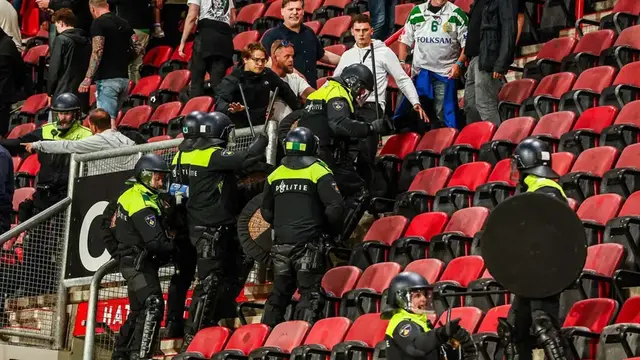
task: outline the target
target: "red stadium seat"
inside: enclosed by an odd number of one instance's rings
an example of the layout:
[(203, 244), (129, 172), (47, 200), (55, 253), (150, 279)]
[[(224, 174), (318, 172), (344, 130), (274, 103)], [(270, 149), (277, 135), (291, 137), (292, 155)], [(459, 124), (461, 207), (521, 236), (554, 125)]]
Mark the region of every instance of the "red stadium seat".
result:
[(23, 61), (27, 64), (37, 66), (39, 63), (41, 58), (49, 56), (49, 45), (40, 45), (34, 47), (30, 49), (25, 53), (23, 57)]
[(281, 12), (282, 4), (282, 0), (276, 0), (269, 3), (267, 9), (260, 19), (257, 20), (253, 25), (253, 29), (259, 31), (262, 35), (267, 30), (272, 28), (276, 26), (282, 22), (282, 16)]
[(514, 193), (517, 183), (511, 176), (511, 159), (503, 159), (496, 164), (488, 178), (486, 184), (483, 184), (476, 188), (473, 200), (473, 206), (482, 206), (492, 210), (499, 203), (503, 201)]
[(449, 218), (446, 213), (438, 212), (431, 212), (417, 215), (411, 221), (403, 237), (394, 242), (390, 251), (389, 256), (390, 261), (396, 262), (404, 266), (415, 260), (425, 258), (430, 239), (435, 235), (442, 232)]
[(616, 193), (626, 198), (636, 191), (640, 189), (640, 184), (636, 184), (636, 179), (640, 174), (640, 144), (635, 144), (626, 147), (622, 152), (613, 170), (608, 171), (603, 177), (603, 181), (601, 187), (601, 192)]
[(626, 256), (622, 265), (623, 269), (636, 271), (640, 271), (640, 254), (637, 250), (638, 246), (638, 239), (634, 229), (637, 227), (637, 218), (640, 217), (640, 192), (635, 192), (628, 197), (620, 210), (617, 217), (607, 222), (603, 237), (603, 243), (617, 243), (625, 246), (626, 252)]
[(192, 56), (193, 52), (194, 41), (190, 41), (185, 44), (184, 51), (185, 56), (181, 56), (177, 47), (173, 52), (169, 60), (163, 63), (159, 69), (158, 74), (164, 78), (167, 74), (173, 71), (187, 68)]
[[(310, 20), (315, 11), (321, 7), (324, 1), (325, 0), (311, 0), (309, 1), (305, 1), (304, 4), (304, 12), (305, 18), (306, 20)], [(309, 26), (306, 22), (305, 25)], [(317, 30), (315, 33), (317, 34)], [(318, 23), (320, 23), (319, 20)]]
[(576, 111), (580, 115), (587, 109), (598, 105), (600, 95), (603, 90), (611, 85), (618, 70), (611, 66), (599, 66), (588, 69), (581, 73), (570, 91), (562, 96), (559, 107), (560, 110)]
[(612, 126), (603, 129), (600, 139), (600, 144), (603, 145), (613, 146), (622, 151), (627, 146), (638, 142), (638, 136), (640, 133), (640, 100), (636, 100), (628, 103), (621, 110)]
[[(442, 189), (449, 180), (452, 173), (451, 169), (441, 166), (419, 172), (410, 184), (408, 191), (398, 195), (393, 205), (393, 212), (399, 215), (402, 215), (408, 218), (412, 218), (418, 214), (428, 211), (432, 208), (433, 200), (437, 192)], [(393, 201), (389, 199), (386, 200), (375, 197), (372, 201), (372, 208), (378, 210), (378, 206), (386, 205), (387, 209)], [(378, 212), (386, 212), (386, 209)]]
[(268, 359), (274, 356), (287, 356), (285, 354), (290, 354), (293, 349), (298, 346), (301, 345), (310, 327), (309, 323), (305, 321), (286, 321), (275, 326), (266, 340), (263, 346), (252, 351), (249, 355), (249, 359)]
[[(31, 96), (26, 99), (19, 112), (12, 114), (9, 120), (9, 129), (10, 131), (17, 125), (29, 123), (34, 123), (40, 114), (44, 112), (47, 109), (49, 101), (48, 94), (36, 94)], [(7, 134), (0, 134), (1, 137)]]
[(384, 193), (387, 197), (391, 197), (397, 193), (398, 189), (398, 184), (401, 166), (405, 157), (410, 153), (414, 151), (420, 139), (420, 135), (416, 133), (411, 132), (393, 135), (386, 141), (380, 152), (375, 163), (376, 168), (384, 181)]
[(600, 135), (603, 129), (611, 125), (618, 113), (618, 109), (612, 106), (600, 106), (589, 109), (582, 113), (574, 125), (572, 131), (566, 133), (561, 136), (558, 150), (571, 152), (578, 156), (584, 150), (598, 146)]
[[(588, 299), (580, 301), (574, 304), (565, 319), (562, 330), (563, 335), (570, 340), (573, 357), (577, 359), (594, 358), (596, 353), (593, 350), (604, 327), (610, 324), (618, 308), (616, 300), (599, 298), (597, 299)], [(583, 346), (575, 347), (578, 340)], [(577, 351), (580, 347), (580, 353)]]
[(234, 50), (239, 53), (243, 49), (251, 42), (255, 42), (259, 40), (260, 34), (257, 30), (251, 30), (242, 32), (234, 36), (233, 40)]
[(640, 71), (640, 62), (632, 62), (621, 68), (612, 85), (602, 91), (600, 98), (600, 105), (612, 105), (621, 108), (631, 101), (637, 100), (638, 94), (640, 91), (640, 79), (637, 75)]
[(618, 151), (612, 147), (604, 146), (606, 147), (599, 147), (586, 150), (579, 155), (572, 168), (571, 172), (561, 177), (559, 181), (568, 197), (575, 199), (579, 204), (587, 198), (598, 193), (601, 180), (605, 172), (611, 169), (618, 156)]
[(562, 59), (562, 71), (568, 71), (579, 74), (589, 68), (596, 66), (600, 55), (603, 50), (612, 46), (616, 37), (614, 30), (600, 30), (586, 34), (581, 38), (574, 49), (573, 53)]
[(29, 4), (32, 6), (23, 7), (23, 12), (22, 9), (20, 13), (21, 19), (21, 24), (20, 31), (23, 37), (30, 37), (35, 36), (39, 33), (41, 23), (40, 18), (40, 14), (41, 10), (37, 6), (35, 2), (30, 1), (26, 1), (22, 4)]
[(369, 357), (373, 354), (375, 346), (384, 339), (387, 326), (388, 326), (388, 320), (382, 320), (379, 313), (372, 313), (363, 315), (357, 318), (345, 336), (344, 341), (334, 346), (331, 354), (323, 353), (323, 355), (327, 356), (331, 355), (331, 358), (340, 359), (350, 359), (359, 358), (353, 354), (365, 352)]
[(523, 102), (532, 95), (538, 84), (537, 80), (529, 79), (521, 79), (508, 82), (502, 88), (499, 93), (498, 98), (499, 103), (498, 106), (501, 120), (505, 120), (514, 117), (519, 116), (520, 107)]
[(91, 86), (90, 84), (89, 95), (89, 105), (91, 109), (95, 108), (97, 102), (96, 95), (97, 90), (97, 86), (96, 84), (92, 84)]
[(573, 165), (576, 157), (572, 153), (566, 152), (560, 152), (558, 153), (554, 153), (550, 156), (552, 156), (552, 169), (560, 176), (564, 176), (569, 172)]
[(531, 97), (527, 98), (522, 104), (520, 108), (519, 116), (531, 116), (538, 119), (547, 114), (557, 111), (560, 99), (562, 95), (571, 89), (576, 79), (576, 75), (569, 72), (560, 72), (544, 77), (537, 86)]
[(599, 63), (602, 65), (608, 65), (620, 68), (629, 63), (638, 60), (638, 50), (640, 50), (640, 26), (636, 25), (625, 29), (622, 31), (611, 48), (606, 49), (600, 54)]
[(498, 339), (497, 333), (499, 318), (507, 318), (511, 307), (511, 305), (502, 305), (500, 306), (494, 307), (487, 311), (481, 323), (477, 329), (476, 333), (472, 335), (472, 338), (477, 345), (479, 354), (481, 354), (480, 359), (493, 359), (493, 356), (490, 355), (488, 347), (489, 343), (496, 343)]
[(416, 5), (412, 3), (408, 3), (404, 4), (399, 4), (395, 6), (395, 24), (396, 30), (398, 30), (403, 27), (406, 22), (409, 15), (412, 10)]
[(570, 111), (557, 111), (559, 112), (550, 113), (543, 116), (538, 122), (531, 135), (550, 144), (553, 150), (556, 151), (558, 146), (560, 137), (565, 133), (571, 130), (577, 117), (575, 113)]
[[(313, 20), (315, 21), (309, 21), (304, 23), (304, 25), (306, 25), (308, 27), (317, 35), (320, 31), (322, 27), (322, 23), (319, 21)], [(308, 4), (312, 2), (305, 2), (305, 9), (307, 5)], [(322, 0), (321, 0), (316, 1), (322, 3)]]
[(189, 70), (183, 70), (177, 70), (170, 73), (166, 76), (158, 88), (159, 96), (163, 98), (163, 99), (159, 101), (160, 104), (165, 102), (178, 100), (178, 94), (190, 83), (191, 74)]
[(118, 126), (118, 129), (122, 130), (125, 129), (132, 129), (136, 130), (140, 128), (140, 126), (146, 123), (149, 119), (153, 111), (150, 105), (141, 105), (130, 109), (123, 117)]
[(15, 174), (18, 171), (19, 167), (20, 166), (22, 162), (22, 158), (18, 156), (14, 156), (12, 157), (13, 165), (13, 170)]
[(317, 350), (331, 354), (330, 353), (334, 346), (343, 341), (345, 336), (351, 325), (351, 321), (343, 317), (333, 317), (319, 320), (312, 327), (304, 341), (303, 345), (297, 347), (291, 351), (291, 358), (296, 359), (300, 358), (305, 359), (311, 358), (311, 354), (317, 354)]
[(494, 133), (496, 128), (494, 124), (489, 121), (480, 121), (468, 125), (464, 127), (454, 141), (453, 145), (443, 150), (441, 155), (440, 164), (448, 167), (454, 169), (465, 163), (475, 161), (476, 157), (481, 145), (490, 140)]
[[(637, 348), (637, 335), (640, 330), (640, 296), (634, 296), (625, 301), (622, 306), (613, 325), (606, 326), (602, 331), (598, 351), (608, 355), (612, 358), (621, 358), (630, 357), (637, 353), (633, 350)], [(640, 358), (629, 358), (628, 360)]]
[(396, 215), (381, 218), (376, 220), (371, 226), (365, 235), (361, 243), (357, 244), (352, 253), (353, 254), (350, 263), (364, 269), (372, 264), (386, 261), (388, 256), (388, 252), (393, 242), (402, 236), (408, 224), (408, 220), (403, 216)]
[(188, 347), (185, 353), (179, 354), (173, 358), (176, 360), (206, 360), (211, 358), (216, 353), (222, 350), (230, 336), (231, 330), (227, 328), (218, 326), (204, 328), (197, 332)]
[(568, 205), (574, 212), (577, 211), (578, 207), (578, 203), (573, 199), (571, 198), (567, 198)]
[(491, 141), (481, 146), (478, 158), (481, 161), (485, 161), (493, 165), (503, 159), (510, 158), (513, 151), (518, 144), (531, 133), (536, 123), (535, 119), (531, 117), (518, 117), (506, 120), (502, 122), (493, 136)]
[(339, 43), (343, 33), (349, 30), (351, 23), (351, 17), (347, 15), (330, 18), (326, 22), (318, 35), (319, 38), (323, 41), (325, 46)]
[(34, 187), (35, 178), (38, 173), (40, 169), (40, 164), (37, 154), (33, 154), (25, 158), (20, 166), (18, 170), (15, 174), (16, 184), (16, 188), (29, 187)]
[(438, 191), (434, 197), (433, 211), (442, 211), (450, 215), (456, 211), (471, 206), (476, 188), (486, 182), (492, 169), (491, 164), (480, 161), (463, 164), (454, 171), (446, 187)]
[(19, 207), (21, 203), (27, 200), (32, 199), (33, 193), (35, 192), (35, 188), (31, 187), (25, 187), (21, 188), (15, 189), (13, 196), (12, 202), (13, 218), (13, 223), (18, 223), (18, 215)]
[(329, 77), (321, 77), (320, 79), (319, 77), (316, 83), (316, 89), (318, 89), (320, 88), (327, 82), (328, 78)]
[(455, 0), (455, 5), (462, 9), (465, 13), (469, 14), (473, 0), (457, 0), (456, 2)]
[(603, 231), (607, 222), (617, 216), (622, 204), (623, 200), (621, 196), (614, 194), (602, 194), (588, 197), (580, 206), (577, 211), (577, 215), (582, 221), (587, 234), (588, 245), (594, 245), (602, 242)]
[(7, 137), (7, 139), (16, 139), (21, 137), (35, 130), (36, 130), (36, 125), (33, 123), (25, 123), (27, 124), (22, 124), (18, 125), (11, 130)]
[(173, 139), (168, 135), (159, 135), (161, 136), (156, 136), (152, 137), (147, 140), (147, 143), (151, 143), (165, 141)]
[(161, 83), (163, 79), (158, 75), (153, 75), (141, 78), (136, 84), (129, 96), (130, 102), (132, 106), (141, 105), (146, 104), (149, 98), (153, 92), (157, 90)]
[[(613, 278), (614, 272), (618, 269), (625, 254), (625, 250), (623, 246), (619, 244), (610, 244), (600, 244), (589, 246), (587, 249), (587, 257), (583, 272), (578, 279), (579, 282), (585, 279), (590, 279), (603, 281), (607, 280), (599, 278), (600, 277)], [(604, 291), (600, 291), (599, 297), (608, 297), (611, 295)], [(593, 278), (589, 275), (596, 275), (596, 278)], [(609, 284), (600, 284), (604, 286)]]
[(312, 20), (318, 20), (324, 23), (326, 23), (328, 19), (334, 18), (338, 16), (345, 15), (347, 7), (351, 5), (351, 0), (325, 0), (320, 8), (315, 10), (312, 16)]
[(538, 53), (535, 60), (528, 62), (525, 66), (523, 76), (525, 78), (530, 78), (539, 81), (546, 76), (560, 71), (561, 63), (562, 59), (572, 53), (578, 41), (578, 40), (572, 37), (561, 37), (550, 40), (544, 44)]
[(362, 273), (361, 270), (354, 266), (340, 266), (328, 270), (324, 275), (322, 279), (322, 287), (328, 295), (336, 298), (340, 298), (347, 292), (353, 289), (358, 281)]
[(223, 351), (217, 353), (211, 357), (211, 360), (221, 360), (229, 358), (233, 358), (233, 355), (247, 356), (250, 352), (263, 345), (268, 335), (270, 330), (269, 326), (262, 324), (248, 324), (236, 329), (225, 346)]
[[(485, 269), (484, 261), (481, 256), (472, 255), (455, 258), (449, 263), (440, 277), (439, 281), (434, 284), (434, 293), (439, 293), (443, 294), (449, 292), (464, 291), (469, 285), (471, 281), (478, 279)], [(435, 299), (434, 306), (437, 313), (442, 313), (446, 310), (452, 307), (459, 306), (461, 300), (457, 298), (449, 300), (446, 297), (442, 296)]]
[(266, 9), (266, 5), (263, 3), (254, 3), (242, 7), (239, 11), (236, 17), (236, 25), (240, 31), (248, 30), (253, 28), (253, 24), (262, 16)]
[(438, 165), (439, 159), (442, 151), (446, 148), (452, 145), (458, 133), (457, 129), (451, 128), (432, 129), (424, 134), (415, 148), (415, 151), (406, 155), (403, 161), (401, 172), (398, 184), (398, 192), (406, 191), (416, 175), (423, 170)]
[(390, 262), (380, 263), (374, 264), (366, 268), (353, 290), (349, 291), (343, 296), (340, 308), (340, 316), (344, 316), (353, 320), (367, 313), (378, 312), (383, 291), (388, 288), (391, 281), (401, 270), (400, 264)]
[(140, 69), (140, 75), (144, 77), (158, 73), (158, 71), (162, 64), (170, 60), (173, 50), (170, 46), (163, 45), (151, 48), (145, 55), (143, 59), (143, 63)]
[(624, 29), (636, 23), (638, 15), (640, 15), (640, 4), (634, 0), (618, 0), (615, 4), (611, 12), (601, 18), (599, 22), (595, 22), (591, 20), (587, 20), (583, 18), (578, 20), (576, 23), (576, 28), (581, 35), (582, 33), (581, 24), (597, 25), (599, 24), (600, 29), (612, 29), (619, 33)]
[(404, 271), (409, 272), (414, 272), (419, 274), (427, 280), (429, 284), (433, 284), (437, 282), (445, 266), (443, 262), (437, 259), (419, 259), (421, 260), (416, 260), (408, 264)]
[(198, 97), (191, 98), (186, 104), (180, 113), (180, 115), (188, 115), (190, 112), (194, 111), (209, 112), (214, 104), (214, 98), (207, 96), (202, 96)]
[(166, 135), (170, 121), (178, 116), (182, 107), (182, 103), (175, 101), (162, 104), (155, 109), (148, 122), (148, 129), (145, 129), (145, 135), (152, 137)]
[(442, 233), (431, 238), (428, 254), (429, 258), (436, 258), (448, 264), (455, 258), (470, 255), (472, 241), (477, 232), (481, 230), (489, 214), (489, 209), (482, 207), (470, 207), (456, 211), (453, 214)]
[(481, 321), (484, 315), (480, 309), (473, 307), (459, 307), (448, 310), (441, 315), (438, 322), (435, 326), (436, 328), (438, 327), (445, 326), (447, 322), (448, 311), (451, 311), (451, 319), (454, 320), (460, 318), (460, 326), (465, 329), (471, 334), (475, 334), (476, 330), (480, 324)]

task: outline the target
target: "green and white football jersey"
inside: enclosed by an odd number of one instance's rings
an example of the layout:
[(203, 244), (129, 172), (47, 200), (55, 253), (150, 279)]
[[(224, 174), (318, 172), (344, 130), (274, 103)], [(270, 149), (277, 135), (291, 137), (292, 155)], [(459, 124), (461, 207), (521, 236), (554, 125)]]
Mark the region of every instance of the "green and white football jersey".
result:
[(466, 42), (467, 34), (468, 16), (464, 11), (449, 1), (435, 14), (428, 10), (428, 2), (415, 6), (412, 10), (405, 25), (403, 33), (400, 38), (401, 42), (413, 48), (413, 70), (417, 73), (423, 68), (443, 76), (447, 75), (450, 68), (457, 60)]

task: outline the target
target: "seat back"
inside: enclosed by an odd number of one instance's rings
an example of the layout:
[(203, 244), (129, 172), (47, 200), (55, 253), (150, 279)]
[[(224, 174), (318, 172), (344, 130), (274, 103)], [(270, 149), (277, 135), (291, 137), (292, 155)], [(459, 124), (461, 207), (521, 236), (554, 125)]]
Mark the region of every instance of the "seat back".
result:
[(32, 199), (33, 193), (35, 192), (35, 188), (31, 187), (22, 187), (24, 188), (19, 188), (14, 190), (14, 192), (12, 200), (12, 207), (14, 212), (17, 212), (19, 209), (19, 205), (24, 201), (30, 199)]
[(178, 93), (188, 85), (191, 77), (190, 71), (185, 69), (180, 70), (176, 70), (168, 73), (160, 85), (158, 90), (164, 90), (173, 92)]
[(491, 171), (492, 167), (490, 163), (478, 161), (478, 162), (467, 163), (459, 166), (453, 173), (446, 187), (462, 186), (472, 191), (478, 186), (485, 183)]
[(619, 217), (628, 216), (640, 216), (640, 192), (634, 192), (627, 198), (623, 205), (618, 214)]
[(559, 139), (561, 135), (569, 131), (572, 127), (576, 119), (576, 113), (569, 111), (560, 111), (547, 114), (540, 118), (532, 132), (531, 136), (540, 135), (549, 136), (556, 139)]
[(454, 281), (458, 283), (463, 287), (467, 287), (470, 282), (477, 279), (481, 275), (485, 268), (484, 261), (481, 256), (472, 255), (470, 256), (465, 256), (452, 259), (449, 263), (440, 277), (440, 281)]
[(458, 134), (458, 130), (453, 128), (441, 128), (431, 130), (425, 133), (422, 138), (416, 146), (416, 150), (428, 150), (432, 151), (436, 153), (440, 153), (446, 148), (452, 145), (455, 139)]
[(454, 320), (458, 318), (461, 319), (459, 323), (460, 326), (465, 329), (471, 334), (475, 333), (483, 317), (483, 313), (480, 309), (473, 307), (457, 307), (446, 311), (441, 315), (438, 322), (435, 327), (445, 326), (447, 322), (448, 311), (451, 311), (451, 319)]
[(615, 124), (631, 124), (640, 127), (640, 100), (636, 100), (626, 104), (620, 111), (614, 123)]
[(321, 285), (325, 292), (335, 297), (342, 297), (347, 292), (353, 289), (361, 276), (362, 272), (358, 267), (352, 266), (338, 266), (327, 271), (322, 278)]
[(498, 318), (507, 318), (511, 305), (502, 305), (490, 309), (486, 314), (477, 330), (477, 333), (497, 333), (498, 323)]
[(489, 209), (482, 207), (468, 207), (457, 211), (452, 215), (443, 232), (459, 232), (469, 237), (473, 237), (477, 232), (481, 230), (489, 214)]
[(158, 75), (151, 75), (142, 78), (138, 81), (133, 89), (130, 94), (130, 96), (140, 96), (149, 97), (152, 92), (156, 91), (162, 82), (162, 78)]
[(620, 0), (616, 2), (612, 11), (613, 13), (620, 12), (625, 12), (630, 13), (636, 15), (640, 15), (640, 3), (634, 0)]
[(503, 86), (499, 93), (498, 98), (499, 101), (512, 102), (510, 103), (520, 104), (526, 99), (531, 96), (533, 92), (538, 84), (537, 80), (531, 79), (520, 79), (518, 80), (510, 81)]
[(572, 166), (575, 160), (575, 155), (569, 152), (561, 152), (557, 153), (552, 153), (552, 168), (558, 175), (562, 176), (568, 173)]
[(248, 30), (250, 31), (245, 31), (238, 34), (234, 36), (233, 40), (234, 50), (238, 52), (242, 51), (249, 43), (255, 42), (259, 40), (260, 36), (259, 31), (255, 30)]
[(311, 326), (308, 322), (296, 320), (294, 321), (287, 321), (276, 325), (269, 335), (264, 344), (265, 347), (277, 347), (286, 353), (290, 353), (297, 346), (301, 345)]
[(209, 112), (214, 104), (214, 98), (207, 96), (201, 96), (192, 98), (186, 103), (184, 107), (180, 113), (180, 115), (188, 115), (190, 112), (195, 111)]
[(22, 124), (18, 125), (11, 130), (7, 137), (7, 139), (16, 139), (21, 137), (37, 129), (35, 123), (25, 123), (27, 124)]
[(270, 330), (269, 326), (262, 324), (248, 324), (239, 328), (234, 331), (225, 347), (225, 350), (237, 350), (246, 355), (257, 348), (263, 345), (268, 335)]
[(605, 244), (600, 244), (589, 246), (587, 249), (587, 256), (584, 268), (584, 270), (594, 271), (596, 274), (608, 277), (612, 277), (615, 271), (618, 269), (625, 254), (625, 250), (623, 245), (614, 243), (607, 243)]
[(411, 221), (405, 232), (405, 237), (421, 237), (428, 241), (433, 236), (443, 231), (443, 229), (449, 218), (447, 214), (443, 212), (430, 212), (416, 215)]
[(432, 196), (439, 190), (442, 189), (449, 180), (453, 171), (447, 167), (442, 166), (432, 168), (420, 171), (416, 176), (409, 187), (408, 191), (423, 191)]
[(496, 182), (504, 182), (511, 186), (516, 186), (517, 180), (511, 179), (511, 159), (503, 159), (496, 164), (493, 169), (487, 180), (487, 183)]
[(572, 53), (575, 47), (578, 42), (578, 40), (572, 37), (561, 37), (559, 38), (555, 38), (545, 43), (537, 54), (536, 59), (550, 59), (559, 62), (565, 57)]
[(488, 121), (482, 121), (478, 122), (472, 123), (463, 128), (455, 140), (453, 145), (467, 145), (475, 149), (479, 149), (482, 144), (490, 140), (494, 133), (496, 128), (494, 124)]
[(430, 284), (437, 282), (445, 266), (443, 262), (437, 259), (420, 259), (412, 262), (407, 265), (404, 271), (407, 272), (414, 272), (419, 274), (425, 278), (428, 282)]
[(535, 126), (535, 119), (532, 117), (515, 117), (502, 122), (493, 137), (492, 140), (510, 141), (512, 143), (517, 144), (529, 135)]
[(577, 158), (570, 172), (583, 172), (590, 173), (597, 176), (602, 177), (605, 172), (610, 169), (616, 160), (618, 153), (616, 148), (608, 146), (603, 146), (585, 150)]
[(156, 122), (164, 124), (168, 124), (169, 121), (174, 118), (177, 117), (183, 104), (178, 101), (174, 101), (172, 102), (164, 103), (157, 107), (151, 116), (148, 122)]
[(259, 19), (266, 10), (266, 5), (263, 3), (255, 3), (249, 4), (244, 6), (240, 9), (236, 18), (236, 22), (242, 24), (253, 25), (257, 19)]
[(640, 169), (640, 144), (633, 144), (625, 147), (616, 163), (615, 168), (631, 168)]
[(122, 128), (137, 129), (143, 124), (147, 122), (153, 110), (151, 106), (147, 105), (141, 105), (130, 109), (123, 117), (118, 126), (118, 128)]
[(307, 345), (321, 345), (326, 349), (330, 350), (337, 344), (343, 341), (344, 338), (351, 325), (351, 321), (345, 317), (334, 317), (318, 320), (313, 326), (305, 339), (304, 344)]
[(562, 72), (558, 73), (545, 76), (540, 82), (534, 91), (533, 96), (548, 95), (556, 98), (560, 98), (563, 94), (569, 91), (573, 85), (576, 79), (576, 75), (572, 73), (568, 72)]
[(355, 289), (361, 289), (366, 288), (371, 289), (380, 294), (386, 289), (388, 288), (391, 281), (396, 275), (400, 273), (401, 269), (400, 264), (389, 262), (380, 263), (374, 264), (366, 268), (362, 275), (356, 284)]
[(224, 347), (232, 332), (228, 328), (219, 326), (213, 326), (211, 327), (204, 328), (197, 332), (186, 350), (188, 352), (198, 352), (208, 359), (216, 353), (221, 351)]
[(616, 324), (623, 323), (640, 323), (640, 296), (634, 296), (627, 299), (622, 306), (618, 315), (615, 322)]
[(386, 143), (385, 143), (380, 151), (380, 156), (385, 155), (394, 155), (400, 159), (402, 159), (408, 154), (416, 149), (416, 146), (420, 140), (419, 134), (411, 132), (405, 133), (393, 135), (387, 139)]
[(604, 327), (610, 323), (617, 310), (618, 306), (616, 301), (612, 299), (597, 298), (595, 299), (587, 299), (576, 302), (571, 308), (564, 321), (563, 327), (583, 327), (588, 328), (591, 332), (600, 333)]
[(622, 197), (616, 194), (602, 194), (591, 196), (583, 201), (577, 211), (577, 214), (580, 219), (584, 221), (592, 221), (598, 224), (604, 225), (611, 219), (617, 216), (623, 201)]
[(388, 245), (391, 245), (391, 243), (402, 236), (408, 224), (408, 219), (402, 216), (394, 215), (377, 219), (372, 225), (365, 235), (362, 241), (380, 241)]
[(145, 53), (143, 60), (143, 65), (149, 65), (157, 69), (165, 62), (169, 60), (173, 51), (173, 50), (170, 46), (163, 45), (157, 46), (152, 48)]
[(636, 25), (627, 28), (622, 31), (616, 40), (613, 46), (627, 46), (636, 49), (640, 49), (640, 25)]
[(347, 15), (342, 16), (338, 16), (333, 18), (328, 19), (318, 35), (318, 37), (322, 37), (326, 36), (338, 39), (340, 38), (342, 34), (348, 30), (351, 22), (351, 17)]
[(615, 31), (609, 29), (605, 29), (585, 34), (579, 41), (574, 49), (573, 54), (584, 52), (590, 53), (594, 55), (599, 55), (603, 50), (608, 48), (612, 46), (616, 37)]
[(599, 134), (606, 127), (612, 124), (618, 113), (618, 109), (613, 106), (599, 106), (597, 107), (589, 108), (582, 113), (574, 125), (573, 130), (588, 129), (593, 131)]
[(581, 73), (573, 86), (572, 90), (590, 90), (598, 94), (602, 92), (602, 90), (611, 85), (617, 72), (615, 68), (611, 66), (599, 66), (597, 67), (589, 68)]
[(344, 338), (344, 341), (361, 341), (370, 347), (374, 347), (376, 344), (384, 339), (385, 334), (388, 323), (388, 320), (384, 320), (380, 319), (380, 313), (371, 313), (362, 315), (356, 319)]
[(612, 85), (626, 84), (635, 86), (640, 88), (640, 79), (637, 75), (640, 71), (640, 62), (633, 62), (626, 65), (621, 68)]
[(20, 110), (21, 112), (30, 114), (34, 114), (43, 109), (46, 108), (49, 100), (48, 95), (43, 93), (44, 94), (37, 94), (29, 96), (25, 101)]

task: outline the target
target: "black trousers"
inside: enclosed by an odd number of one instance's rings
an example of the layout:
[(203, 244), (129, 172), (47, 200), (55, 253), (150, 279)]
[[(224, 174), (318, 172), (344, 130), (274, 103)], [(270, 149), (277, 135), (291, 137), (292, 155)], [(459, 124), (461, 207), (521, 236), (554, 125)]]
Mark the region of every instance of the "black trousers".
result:
[(542, 299), (529, 299), (516, 296), (513, 302), (508, 316), (508, 320), (515, 328), (514, 340), (519, 356), (519, 360), (532, 360), (532, 350), (536, 347), (535, 341), (537, 340), (531, 335), (531, 330), (534, 318), (543, 315), (549, 315), (554, 326), (559, 329), (558, 319), (559, 313), (559, 295), (554, 296)]
[[(375, 160), (379, 142), (379, 137), (376, 133), (371, 135), (360, 141), (358, 157), (356, 165), (357, 170), (362, 176), (368, 189), (371, 189), (374, 180), (375, 172)], [(376, 107), (378, 107), (379, 115), (384, 117), (384, 113), (379, 105), (369, 102), (358, 108), (357, 107), (356, 114), (360, 119), (370, 123), (374, 121), (378, 118), (376, 114)]]
[(207, 56), (203, 57), (200, 51), (199, 41), (202, 41), (201, 36), (197, 35), (195, 40), (190, 68), (191, 74), (191, 81), (190, 96), (195, 97), (204, 95), (204, 90), (205, 74), (208, 73), (210, 77), (209, 82), (214, 89), (221, 81), (224, 77), (227, 69), (232, 63), (229, 58), (218, 56)]
[[(143, 260), (142, 265), (139, 270), (136, 270), (134, 264), (136, 258), (128, 256), (123, 256), (120, 260), (120, 270), (127, 283), (127, 288), (130, 305), (130, 311), (128, 316), (119, 333), (116, 337), (114, 351), (111, 358), (115, 360), (126, 359), (130, 359), (131, 355), (140, 352), (145, 321), (147, 317), (147, 312), (152, 309), (147, 309), (148, 299), (152, 296), (161, 300), (163, 295), (158, 274), (159, 266), (151, 261)], [(156, 332), (154, 338), (157, 338), (157, 333), (160, 328), (160, 323), (162, 319), (162, 311), (156, 318)], [(162, 302), (159, 309), (164, 310), (164, 305)]]
[(185, 237), (176, 241), (176, 246), (177, 250), (173, 257), (173, 260), (176, 270), (170, 281), (168, 292), (167, 307), (167, 314), (166, 318), (170, 331), (176, 331), (176, 333), (169, 333), (167, 336), (171, 338), (183, 336), (185, 303), (188, 291), (195, 277), (197, 253), (196, 249), (191, 243), (189, 239)]
[(286, 244), (274, 245), (271, 250), (273, 262), (274, 276), (273, 288), (266, 302), (262, 322), (272, 327), (284, 321), (286, 309), (289, 304), (297, 288), (300, 294), (300, 300), (296, 306), (293, 315), (294, 319), (307, 321), (313, 323), (320, 318), (320, 314), (324, 306), (324, 296), (321, 286), (321, 282), (326, 266), (323, 253), (319, 259), (314, 251), (303, 246), (307, 242), (302, 242), (297, 245)]

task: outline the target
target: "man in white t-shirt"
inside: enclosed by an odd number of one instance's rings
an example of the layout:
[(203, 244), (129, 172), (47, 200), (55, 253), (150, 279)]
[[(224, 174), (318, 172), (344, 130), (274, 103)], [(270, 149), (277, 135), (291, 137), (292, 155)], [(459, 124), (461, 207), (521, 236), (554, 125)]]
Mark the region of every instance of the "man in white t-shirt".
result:
[[(303, 77), (294, 71), (294, 59), (295, 51), (292, 43), (285, 40), (277, 40), (273, 42), (271, 49), (272, 64), (271, 69), (287, 83), (291, 89), (300, 99), (303, 104), (305, 103), (308, 95), (315, 91)], [(292, 112), (292, 109), (283, 101), (278, 97), (276, 100), (272, 111), (274, 120), (280, 121)]]
[(22, 52), (23, 48), (22, 42), (19, 22), (17, 13), (10, 2), (6, 0), (0, 0), (0, 28), (3, 29), (6, 34), (10, 36), (17, 47), (18, 51)]
[(215, 88), (225, 75), (227, 68), (233, 64), (233, 57), (234, 49), (232, 36), (233, 32), (231, 25), (235, 23), (236, 11), (233, 0), (188, 0), (189, 10), (186, 19), (181, 41), (178, 50), (180, 55), (184, 57), (184, 48), (188, 38), (197, 22), (198, 33), (195, 37), (190, 67), (191, 75), (190, 97), (203, 96), (205, 74), (209, 72), (211, 88)]

